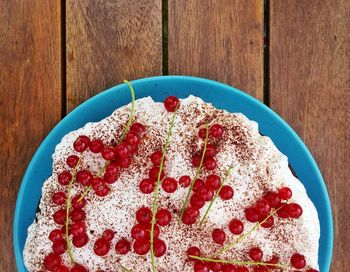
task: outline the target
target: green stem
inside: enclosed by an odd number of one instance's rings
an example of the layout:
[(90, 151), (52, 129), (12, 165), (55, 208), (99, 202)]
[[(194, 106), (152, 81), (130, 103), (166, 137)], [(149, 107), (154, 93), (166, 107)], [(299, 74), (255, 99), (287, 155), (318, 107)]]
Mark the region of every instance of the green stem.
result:
[(203, 151), (199, 167), (198, 167), (195, 175), (191, 181), (190, 186), (183, 204), (180, 214), (179, 219), (179, 221), (180, 223), (185, 210), (187, 207), (189, 200), (191, 192), (192, 192), (195, 181), (198, 177), (202, 168), (205, 156), (208, 140), (208, 124), (207, 122), (205, 127), (206, 129), (206, 134), (204, 144)]
[(230, 174), (231, 170), (232, 170), (232, 166), (231, 165), (228, 169), (224, 178), (222, 181), (221, 185), (217, 191), (216, 192), (214, 196), (206, 210), (204, 215), (200, 222), (200, 226), (202, 225), (212, 206), (214, 202), (218, 196), (225, 182)]
[(256, 230), (272, 216), (279, 210), (287, 204), (286, 202), (285, 204), (274, 210), (262, 221), (256, 224), (251, 230), (246, 233), (242, 235), (236, 240), (232, 243), (228, 245), (215, 254), (215, 256), (218, 256), (227, 251), (243, 240)]
[(123, 141), (125, 137), (128, 132), (131, 125), (134, 114), (135, 102), (135, 95), (134, 90), (132, 86), (129, 81), (125, 80), (124, 79), (124, 83), (126, 83), (129, 87), (132, 99), (131, 112), (126, 126), (125, 127), (121, 137), (120, 141)]
[(268, 266), (283, 268), (284, 269), (289, 268), (289, 266), (284, 264), (274, 264), (262, 262), (251, 262), (247, 261), (231, 260), (215, 259), (202, 257), (196, 256), (189, 256), (190, 258), (199, 260), (207, 262), (212, 262), (228, 264), (241, 265), (246, 265), (253, 266), (257, 265)]
[(159, 168), (159, 171), (157, 181), (154, 192), (154, 199), (152, 209), (152, 221), (151, 225), (150, 242), (151, 251), (152, 271), (155, 272), (156, 270), (155, 265), (154, 246), (153, 248), (154, 242), (154, 228), (156, 221), (155, 215), (156, 215), (157, 208), (157, 204), (159, 189), (160, 184), (161, 180), (161, 174), (163, 169), (164, 161), (167, 149), (172, 132), (175, 122), (177, 111), (178, 110), (176, 110), (173, 115), (168, 133), (162, 152), (162, 156)]

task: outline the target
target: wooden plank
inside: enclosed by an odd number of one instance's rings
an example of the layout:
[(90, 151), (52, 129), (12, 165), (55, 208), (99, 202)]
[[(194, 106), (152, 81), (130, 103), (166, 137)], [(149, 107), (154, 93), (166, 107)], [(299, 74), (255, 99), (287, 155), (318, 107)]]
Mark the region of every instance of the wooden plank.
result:
[(124, 79), (132, 80), (137, 78), (162, 74), (162, 21), (161, 0), (107, 0), (102, 2), (93, 0), (79, 1), (67, 0), (66, 13), (66, 28), (67, 52), (66, 56), (67, 66), (67, 110), (71, 110), (83, 101), (103, 90), (119, 83)]
[(271, 1), (270, 20), (270, 97), (271, 107), (286, 119), (296, 130), (310, 148), (320, 167), (326, 181), (332, 202), (334, 215), (335, 241), (332, 271), (341, 271), (350, 266), (349, 250), (350, 246), (350, 211), (348, 201), (350, 178), (349, 160), (350, 156), (350, 134), (349, 130), (350, 110), (350, 2), (346, 0), (322, 1), (313, 0), (305, 1), (296, 1), (292, 0), (278, 1)]
[(61, 39), (60, 16), (60, 0), (51, 1), (41, 0), (36, 1), (24, 0), (0, 1), (0, 108), (0, 129), (2, 137), (0, 144), (0, 152), (2, 160), (0, 167), (1, 188), (0, 193), (0, 240), (2, 244), (0, 248), (0, 271), (17, 271), (14, 259), (12, 237), (12, 222), (17, 191), (25, 169), (39, 143), (59, 120), (61, 116)]
[(169, 68), (169, 74), (181, 74), (199, 76), (217, 80), (234, 86), (247, 92), (261, 100), (263, 99), (263, 0), (225, 0), (211, 1), (191, 0), (185, 1), (169, 0), (168, 6), (169, 22), (168, 32)]

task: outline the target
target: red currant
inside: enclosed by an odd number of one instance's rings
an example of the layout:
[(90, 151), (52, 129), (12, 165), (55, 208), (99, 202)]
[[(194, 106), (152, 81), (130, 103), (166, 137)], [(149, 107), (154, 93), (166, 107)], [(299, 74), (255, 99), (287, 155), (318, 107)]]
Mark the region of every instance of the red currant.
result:
[(298, 218), (302, 215), (303, 211), (300, 205), (296, 203), (289, 203), (291, 204), (287, 204), (286, 208), (287, 214), (288, 212), (289, 217), (294, 218)]
[(73, 209), (70, 213), (70, 217), (73, 222), (79, 222), (84, 220), (86, 216), (84, 210), (80, 209)]
[(140, 255), (144, 255), (148, 253), (150, 249), (150, 244), (149, 240), (143, 239), (138, 239), (134, 241), (133, 248), (136, 254)]
[(198, 167), (200, 166), (201, 158), (202, 156), (198, 154), (197, 154), (193, 156), (192, 159), (192, 164), (194, 167)]
[(133, 154), (137, 152), (138, 150), (138, 145), (133, 145), (127, 144), (127, 146), (129, 150), (130, 154)]
[(131, 230), (131, 237), (134, 239), (144, 239), (148, 238), (149, 234), (149, 232), (146, 225), (142, 224), (137, 224), (133, 226)]
[(265, 199), (270, 203), (273, 208), (277, 208), (281, 206), (281, 200), (278, 194), (274, 192), (269, 192), (264, 196), (264, 200)]
[(139, 223), (146, 224), (151, 223), (152, 217), (152, 212), (150, 208), (146, 207), (142, 207), (138, 209), (136, 213), (136, 218)]
[(198, 209), (202, 208), (205, 204), (205, 200), (202, 199), (198, 194), (199, 193), (194, 193), (190, 198), (190, 203), (192, 207), (193, 205), (193, 207)]
[(206, 179), (206, 183), (205, 184), (206, 188), (210, 189), (215, 191), (216, 190), (220, 188), (221, 183), (221, 179), (218, 175), (213, 174), (209, 175)]
[(93, 177), (90, 171), (86, 170), (81, 170), (76, 173), (76, 178), (77, 182), (78, 182), (85, 186), (89, 186)]
[(305, 267), (306, 265), (306, 261), (304, 256), (300, 254), (296, 253), (291, 257), (291, 264), (294, 268), (299, 269), (301, 269)]
[(64, 225), (66, 221), (66, 211), (65, 209), (61, 209), (57, 211), (56, 211), (53, 216), (54, 221), (58, 224), (60, 225)]
[[(269, 228), (272, 227), (274, 225), (274, 219), (273, 216), (271, 216), (267, 218), (266, 216), (261, 216), (259, 222), (266, 221), (260, 225), (261, 225), (263, 228)], [(268, 219), (265, 221), (266, 218)]]
[(215, 169), (217, 165), (215, 160), (212, 158), (206, 158), (204, 161), (204, 165), (207, 170), (213, 170)]
[(287, 210), (287, 206), (285, 206), (281, 207), (281, 208), (277, 210), (277, 214), (279, 218), (288, 218), (289, 216), (289, 214)]
[(110, 243), (104, 239), (102, 238), (100, 238), (96, 240), (93, 247), (94, 253), (98, 256), (103, 256), (105, 255), (109, 252), (110, 248)]
[(130, 152), (126, 144), (125, 143), (121, 143), (116, 146), (116, 152), (118, 157), (123, 158), (128, 157), (130, 156)]
[(67, 244), (66, 240), (62, 239), (61, 240), (55, 241), (52, 246), (52, 248), (53, 252), (59, 255), (60, 255), (66, 252), (67, 248)]
[(221, 229), (214, 229), (212, 232), (212, 238), (214, 242), (221, 245), (225, 242), (226, 236), (225, 232)]
[(111, 174), (107, 172), (106, 172), (103, 177), (104, 182), (109, 184), (113, 184), (114, 183), (118, 180), (119, 176), (118, 174)]
[(112, 241), (115, 235), (115, 232), (114, 231), (110, 229), (106, 229), (106, 231), (105, 229), (102, 235), (102, 239), (103, 238), (108, 242)]
[(119, 174), (118, 165), (115, 163), (112, 163), (108, 164), (108, 165), (105, 170), (105, 174), (106, 173), (110, 175), (117, 175)]
[(188, 256), (190, 260), (196, 260), (190, 257), (191, 256), (198, 256), (199, 258), (200, 254), (200, 249), (198, 247), (194, 246), (193, 246), (189, 248), (188, 248), (187, 252), (187, 256)]
[(172, 193), (176, 191), (177, 187), (177, 183), (175, 179), (170, 177), (166, 177), (162, 182), (162, 187), (164, 191), (168, 193)]
[(102, 157), (106, 160), (110, 161), (115, 160), (117, 156), (117, 152), (115, 148), (111, 147), (105, 147), (102, 152)]
[(162, 152), (161, 151), (157, 151), (153, 153), (152, 154), (150, 157), (151, 160), (154, 165), (159, 166), (161, 163), (162, 156)]
[(53, 271), (56, 272), (69, 272), (69, 268), (67, 266), (60, 264), (62, 265), (55, 266)]
[(199, 210), (193, 207), (187, 207), (182, 217), (182, 222), (187, 225), (191, 225), (194, 224), (199, 216)]
[[(157, 181), (158, 179), (159, 171), (160, 173), (160, 168), (157, 166), (153, 166), (149, 171), (149, 178), (152, 180)], [(164, 177), (164, 172), (162, 169), (160, 176), (160, 180), (162, 180)]]
[(275, 255), (274, 254), (268, 262), (267, 260), (267, 263), (272, 264), (277, 264), (279, 260), (279, 259), (280, 258)]
[(229, 229), (232, 234), (236, 235), (240, 235), (243, 231), (244, 230), (244, 226), (242, 222), (240, 220), (236, 219), (232, 219), (229, 224)]
[(66, 198), (67, 198), (65, 193), (63, 192), (57, 192), (52, 195), (52, 201), (57, 205), (61, 205), (65, 204), (66, 200)]
[(223, 132), (223, 128), (222, 126), (218, 124), (215, 124), (211, 126), (209, 130), (209, 135), (214, 138), (220, 138), (223, 134), (224, 130)]
[(186, 175), (187, 176), (181, 176), (179, 180), (179, 185), (184, 188), (187, 188), (189, 185), (190, 187), (191, 179), (190, 177)]
[(153, 246), (154, 250), (154, 253), (155, 257), (160, 257), (164, 255), (166, 251), (166, 245), (164, 241), (159, 239), (155, 239), (154, 242)]
[(261, 200), (258, 200), (255, 206), (256, 210), (257, 210), (258, 214), (264, 216), (270, 213), (271, 209), (271, 205), (270, 204), (267, 200), (263, 199), (259, 199)]
[(262, 260), (263, 254), (262, 250), (258, 247), (254, 247), (249, 250), (249, 256), (253, 261), (260, 262)]
[(115, 249), (118, 254), (124, 255), (127, 254), (130, 250), (130, 248), (131, 246), (129, 241), (124, 238), (120, 239), (117, 243), (116, 242)]
[(97, 139), (90, 141), (89, 147), (90, 151), (94, 153), (99, 153), (103, 150), (104, 146), (103, 142), (101, 140)]
[(192, 191), (193, 190), (195, 192), (199, 192), (200, 189), (204, 187), (204, 181), (201, 179), (197, 178), (194, 182)]
[(71, 272), (88, 272), (88, 270), (84, 267), (82, 265), (76, 264), (74, 266), (70, 271)]
[(222, 200), (228, 200), (232, 198), (234, 194), (234, 192), (231, 186), (227, 185), (224, 185), (219, 192), (219, 195)]
[(149, 194), (153, 192), (155, 187), (155, 182), (150, 179), (146, 178), (147, 179), (144, 179), (140, 182), (139, 187), (141, 192), (145, 194)]
[(236, 272), (235, 266), (232, 264), (225, 264), (222, 269), (222, 272)]
[(205, 155), (206, 157), (210, 157), (210, 158), (214, 157), (217, 153), (215, 146), (211, 144), (207, 144), (206, 149)]
[(265, 266), (254, 266), (254, 267), (253, 271), (256, 272), (267, 272), (270, 270)]
[(62, 240), (63, 238), (62, 234), (60, 229), (55, 229), (51, 231), (49, 235), (49, 239), (53, 242), (55, 242), (59, 240)]
[(107, 196), (110, 190), (110, 189), (106, 183), (103, 183), (101, 187), (100, 186), (98, 190), (95, 190), (95, 194), (100, 197), (104, 197)]
[(234, 272), (248, 272), (249, 270), (247, 267), (243, 266), (237, 266), (235, 267), (236, 271)]
[(67, 164), (70, 168), (74, 168), (77, 164), (79, 160), (79, 157), (75, 155), (70, 155), (69, 157), (68, 155), (66, 162)]
[(201, 128), (198, 133), (199, 138), (204, 139), (206, 138), (206, 133), (207, 129), (205, 128)]
[(78, 194), (74, 196), (71, 201), (72, 207), (76, 209), (81, 209), (86, 205), (86, 201), (84, 197), (82, 199), (80, 194)]
[(135, 133), (141, 134), (145, 131), (145, 127), (140, 123), (139, 123), (136, 122), (132, 124), (130, 128), (130, 131), (137, 132)]
[(245, 216), (247, 220), (253, 223), (258, 222), (259, 218), (259, 215), (256, 209), (257, 208), (251, 207), (246, 209), (245, 210)]
[(216, 272), (222, 272), (223, 266), (223, 264), (218, 262), (210, 262), (210, 267), (211, 271)]
[(71, 234), (74, 236), (78, 236), (85, 233), (86, 229), (85, 223), (84, 221), (80, 221), (80, 222), (73, 223), (71, 226)]
[(162, 208), (164, 209), (160, 209), (156, 214), (156, 220), (157, 224), (161, 226), (165, 226), (169, 224), (172, 218), (172, 216), (170, 212), (166, 209)]
[(72, 176), (69, 171), (64, 171), (58, 175), (58, 182), (62, 185), (68, 185), (72, 178)]
[(44, 259), (44, 267), (49, 271), (53, 271), (55, 267), (61, 264), (62, 260), (60, 256), (58, 254), (54, 253), (49, 253)]
[(209, 201), (213, 198), (214, 194), (214, 191), (206, 188), (205, 187), (201, 187), (203, 188), (199, 189), (198, 193), (197, 193), (199, 197), (200, 198), (205, 201)]
[(126, 168), (130, 167), (130, 166), (132, 162), (132, 161), (131, 157), (123, 157), (125, 158), (119, 157), (121, 158), (117, 158), (118, 163), (121, 168)]
[(194, 267), (194, 272), (209, 272), (210, 270), (209, 266), (205, 263), (201, 261), (200, 262), (199, 260), (195, 262)]
[(90, 140), (87, 136), (81, 135), (75, 140), (73, 144), (73, 148), (78, 152), (84, 152), (88, 147), (89, 146)]
[(168, 96), (164, 101), (164, 105), (165, 109), (169, 112), (174, 112), (179, 108), (180, 104), (180, 102), (178, 98), (174, 96)]
[(286, 200), (290, 199), (292, 196), (292, 192), (290, 188), (288, 187), (284, 187), (280, 189), (279, 188), (278, 194), (281, 199)]
[(141, 139), (138, 133), (131, 131), (129, 131), (128, 134), (127, 134), (125, 139), (126, 143), (131, 144), (129, 145), (137, 146), (139, 143), (140, 145)]

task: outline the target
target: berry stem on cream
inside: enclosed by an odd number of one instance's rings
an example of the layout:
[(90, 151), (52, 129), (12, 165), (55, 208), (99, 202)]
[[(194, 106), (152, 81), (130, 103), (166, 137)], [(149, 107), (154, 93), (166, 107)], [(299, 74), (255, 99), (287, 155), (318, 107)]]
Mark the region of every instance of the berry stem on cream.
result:
[(131, 113), (130, 113), (128, 121), (121, 136), (120, 141), (123, 141), (130, 128), (134, 115), (135, 105), (135, 93), (133, 88), (129, 81), (125, 80), (124, 79), (124, 84), (125, 82), (128, 86), (130, 90), (132, 100), (131, 105)]

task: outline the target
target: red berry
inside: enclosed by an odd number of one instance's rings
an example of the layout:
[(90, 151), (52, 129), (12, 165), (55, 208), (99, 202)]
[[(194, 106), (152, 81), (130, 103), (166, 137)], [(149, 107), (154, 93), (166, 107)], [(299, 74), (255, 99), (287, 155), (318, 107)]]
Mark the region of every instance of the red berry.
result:
[(110, 161), (115, 160), (117, 156), (117, 152), (115, 148), (111, 147), (105, 147), (102, 152), (102, 157), (106, 160)]
[(124, 255), (127, 254), (130, 250), (130, 248), (131, 246), (129, 241), (124, 238), (120, 239), (117, 243), (116, 242), (115, 249), (118, 254)]
[(150, 179), (146, 178), (147, 179), (144, 179), (140, 182), (139, 187), (141, 192), (145, 194), (149, 194), (153, 192), (155, 187), (155, 182)]
[(269, 192), (264, 196), (264, 200), (265, 199), (270, 203), (273, 208), (277, 208), (280, 207), (281, 203), (281, 200), (278, 194), (274, 192)]
[(288, 212), (289, 217), (294, 218), (298, 218), (302, 215), (303, 211), (301, 206), (299, 204), (295, 203), (289, 203), (291, 204), (287, 204), (286, 208), (287, 214)]
[(131, 237), (134, 239), (143, 239), (147, 238), (148, 232), (147, 227), (145, 225), (141, 224), (136, 224), (136, 225), (132, 227), (131, 232)]
[(224, 185), (219, 192), (219, 195), (222, 200), (228, 200), (232, 198), (234, 194), (234, 192), (231, 186), (227, 185)]
[(136, 218), (139, 223), (146, 224), (151, 223), (152, 217), (152, 212), (150, 208), (146, 207), (142, 207), (138, 209), (136, 213)]
[(91, 182), (92, 189), (93, 188), (96, 192), (96, 190), (100, 190), (98, 189), (103, 187), (100, 187), (104, 184), (104, 180), (102, 178), (98, 177), (94, 177)]
[(73, 223), (71, 226), (71, 234), (74, 236), (78, 236), (84, 234), (86, 230), (85, 222), (84, 221), (80, 221), (80, 222)]
[(73, 144), (73, 148), (78, 152), (82, 152), (86, 150), (88, 148), (90, 141), (90, 140), (87, 136), (81, 135), (75, 140)]
[(131, 165), (132, 161), (131, 157), (123, 157), (125, 158), (119, 157), (121, 158), (117, 158), (117, 161), (120, 167), (123, 168), (127, 168)]
[(259, 199), (261, 200), (258, 200), (255, 206), (256, 210), (257, 210), (258, 214), (264, 216), (270, 213), (271, 209), (271, 205), (270, 204), (267, 200), (263, 199)]
[(212, 158), (206, 158), (204, 161), (204, 165), (207, 170), (213, 170), (215, 169), (217, 165), (215, 160)]
[(205, 201), (209, 201), (213, 198), (214, 194), (214, 191), (210, 189), (207, 189), (206, 187), (202, 187), (204, 188), (199, 189), (198, 193), (197, 193), (199, 197), (200, 198)]
[[(158, 179), (158, 175), (160, 170), (159, 166), (154, 166), (149, 170), (148, 175), (151, 180), (157, 181)], [(160, 176), (161, 181), (164, 177), (164, 172), (163, 169), (160, 175)]]
[(178, 98), (174, 96), (168, 96), (164, 101), (164, 105), (165, 109), (169, 112), (174, 112), (179, 108), (180, 104), (180, 102)]
[(201, 261), (200, 262), (199, 260), (195, 262), (194, 267), (194, 272), (209, 272), (210, 270), (209, 266), (205, 263)]
[(216, 190), (220, 188), (221, 183), (221, 179), (218, 175), (213, 174), (209, 175), (206, 179), (206, 184), (205, 182), (206, 188), (216, 191), (214, 190)]
[(79, 157), (75, 155), (70, 155), (69, 157), (68, 155), (66, 162), (67, 164), (70, 168), (74, 168), (77, 164), (79, 160)]
[(194, 193), (190, 198), (190, 203), (192, 207), (193, 205), (193, 207), (198, 209), (202, 208), (205, 204), (205, 200), (202, 199), (198, 194), (199, 193)]
[(85, 186), (89, 186), (93, 177), (90, 171), (86, 170), (81, 170), (76, 173), (76, 180), (80, 183)]
[(305, 271), (307, 272), (317, 272), (319, 271), (311, 268), (307, 270)]
[(206, 149), (205, 156), (207, 157), (211, 157), (211, 158), (215, 156), (217, 153), (215, 146), (211, 144), (207, 144)]
[(55, 229), (51, 231), (49, 235), (49, 239), (53, 242), (55, 242), (63, 239), (63, 237), (60, 229)]
[(300, 254), (296, 253), (291, 257), (291, 264), (294, 268), (299, 269), (301, 269), (305, 267), (306, 265), (306, 261), (304, 256)]
[(110, 243), (104, 239), (102, 238), (100, 238), (96, 240), (93, 247), (94, 253), (98, 256), (103, 256), (105, 255), (109, 252), (110, 248)]
[(141, 142), (141, 139), (138, 133), (131, 131), (129, 131), (126, 136), (125, 138), (125, 142), (131, 145), (136, 146)]
[(164, 209), (160, 209), (156, 214), (156, 220), (157, 224), (161, 226), (165, 226), (169, 224), (172, 218), (172, 216), (170, 212), (166, 209), (162, 208)]
[(218, 262), (210, 262), (210, 267), (211, 271), (216, 272), (221, 272), (223, 268), (223, 264)]
[(95, 190), (95, 194), (98, 196), (103, 197), (107, 196), (109, 191), (110, 191), (110, 189), (106, 183), (103, 183), (101, 187), (100, 186), (98, 190)]
[(259, 215), (256, 209), (257, 208), (251, 207), (246, 209), (245, 210), (245, 216), (247, 220), (253, 223), (258, 222), (259, 218)]
[(175, 179), (170, 177), (166, 177), (162, 182), (162, 187), (164, 191), (168, 193), (172, 193), (176, 191), (177, 187), (177, 183)]
[(73, 209), (70, 213), (70, 217), (73, 222), (79, 222), (84, 220), (86, 216), (84, 210), (80, 209)]
[(103, 150), (104, 146), (103, 142), (101, 140), (97, 139), (90, 141), (89, 147), (90, 151), (94, 153), (99, 153)]
[(193, 156), (192, 159), (192, 164), (194, 167), (198, 167), (200, 166), (201, 158), (202, 156), (198, 154), (197, 154)]
[(164, 241), (159, 239), (155, 239), (154, 242), (153, 249), (154, 247), (154, 253), (155, 257), (160, 257), (164, 255), (166, 251), (166, 245)]
[(221, 229), (214, 229), (212, 232), (212, 238), (214, 242), (221, 245), (225, 242), (226, 236), (225, 232)]
[(136, 254), (140, 255), (144, 255), (148, 253), (150, 249), (150, 244), (149, 240), (143, 239), (138, 239), (134, 241), (133, 248)]
[(225, 264), (222, 269), (222, 272), (236, 272), (235, 266), (232, 264)]
[(140, 123), (139, 123), (136, 122), (132, 124), (130, 128), (130, 131), (137, 132), (135, 133), (141, 134), (145, 131), (145, 127)]
[(137, 152), (138, 150), (138, 145), (133, 145), (127, 144), (127, 146), (129, 150), (130, 154), (133, 154)]
[(56, 211), (53, 216), (54, 221), (58, 224), (60, 225), (64, 225), (66, 221), (66, 211), (65, 209), (61, 209), (57, 211)]
[(214, 138), (218, 138), (222, 136), (224, 131), (223, 132), (223, 128), (222, 126), (218, 124), (215, 124), (211, 126), (209, 130), (209, 135)]
[(288, 187), (284, 187), (280, 189), (279, 188), (278, 194), (281, 199), (286, 200), (290, 199), (292, 196), (292, 192), (290, 188)]
[(279, 218), (288, 218), (289, 216), (289, 214), (287, 210), (287, 206), (282, 206), (281, 208), (277, 210), (277, 214)]
[(187, 256), (188, 256), (190, 260), (196, 260), (190, 257), (191, 256), (200, 256), (200, 249), (197, 247), (195, 246), (191, 246), (193, 247), (188, 248), (187, 252)]
[(267, 260), (267, 263), (272, 264), (277, 264), (279, 260), (279, 259), (280, 258), (275, 255), (274, 254), (268, 262)]
[(52, 248), (53, 252), (60, 255), (66, 252), (67, 248), (67, 244), (66, 240), (62, 239), (61, 240), (55, 241), (52, 246)]
[(116, 152), (118, 157), (123, 158), (128, 157), (130, 156), (130, 152), (126, 144), (125, 143), (121, 143), (116, 146)]
[(237, 266), (235, 267), (236, 271), (234, 272), (248, 272), (249, 270), (247, 267), (243, 266)]
[(72, 178), (72, 176), (69, 171), (64, 171), (58, 175), (58, 182), (62, 185), (68, 185)]
[(204, 187), (204, 181), (201, 179), (198, 178), (194, 181), (193, 188), (192, 190), (195, 192), (198, 192), (200, 189)]
[(256, 272), (267, 272), (270, 270), (265, 266), (254, 266), (254, 267), (253, 271)]
[(262, 260), (263, 254), (262, 250), (258, 247), (254, 247), (249, 250), (249, 256), (253, 261), (260, 262)]
[(108, 165), (105, 170), (105, 174), (106, 173), (110, 175), (117, 175), (118, 177), (119, 173), (118, 166), (116, 163), (112, 163), (108, 164)]
[(116, 182), (119, 176), (118, 174), (111, 174), (107, 172), (106, 172), (103, 177), (104, 182), (110, 184), (112, 184)]
[[(259, 222), (260, 220), (260, 222), (264, 221), (266, 222), (262, 223), (261, 226), (264, 228), (268, 228), (272, 227), (274, 223), (274, 219), (273, 216), (268, 217), (268, 219), (267, 216), (260, 216)], [(265, 221), (265, 220), (267, 217), (267, 220)]]
[(240, 220), (236, 219), (232, 219), (229, 224), (229, 229), (232, 234), (236, 235), (240, 235), (243, 231), (244, 230), (244, 226), (242, 222)]
[(62, 205), (66, 203), (66, 198), (67, 198), (65, 193), (63, 192), (57, 192), (52, 195), (52, 200), (54, 203), (54, 204), (58, 205)]
[(60, 265), (62, 261), (61, 257), (57, 254), (53, 253), (51, 253), (47, 255), (44, 260), (44, 267), (49, 271), (54, 271), (54, 268), (59, 265)]
[(114, 231), (110, 229), (107, 229), (103, 232), (102, 237), (103, 238), (108, 242), (112, 241), (115, 235), (115, 232)]
[(193, 207), (187, 207), (182, 217), (182, 222), (187, 225), (191, 225), (194, 224), (199, 216), (199, 210)]
[(189, 185), (190, 187), (191, 179), (190, 177), (186, 175), (187, 176), (181, 176), (179, 180), (179, 185), (184, 188), (187, 188)]
[(74, 266), (70, 271), (71, 272), (88, 272), (88, 270), (84, 267), (82, 265), (76, 264)]
[(153, 153), (152, 154), (150, 157), (151, 160), (154, 165), (159, 166), (161, 163), (162, 153), (161, 151), (157, 151)]
[[(61, 233), (65, 235), (66, 235), (66, 225), (63, 225), (61, 228)], [(71, 232), (71, 226), (69, 223), (68, 228), (68, 235), (69, 235), (73, 234)]]
[(56, 272), (69, 272), (69, 268), (67, 266), (60, 264), (62, 265), (55, 266), (53, 271)]
[(76, 209), (81, 209), (86, 205), (86, 201), (84, 197), (82, 199), (80, 194), (78, 194), (74, 196), (71, 201), (72, 207)]
[(204, 139), (206, 138), (206, 130), (208, 129), (204, 128), (201, 128), (198, 133), (199, 138)]

